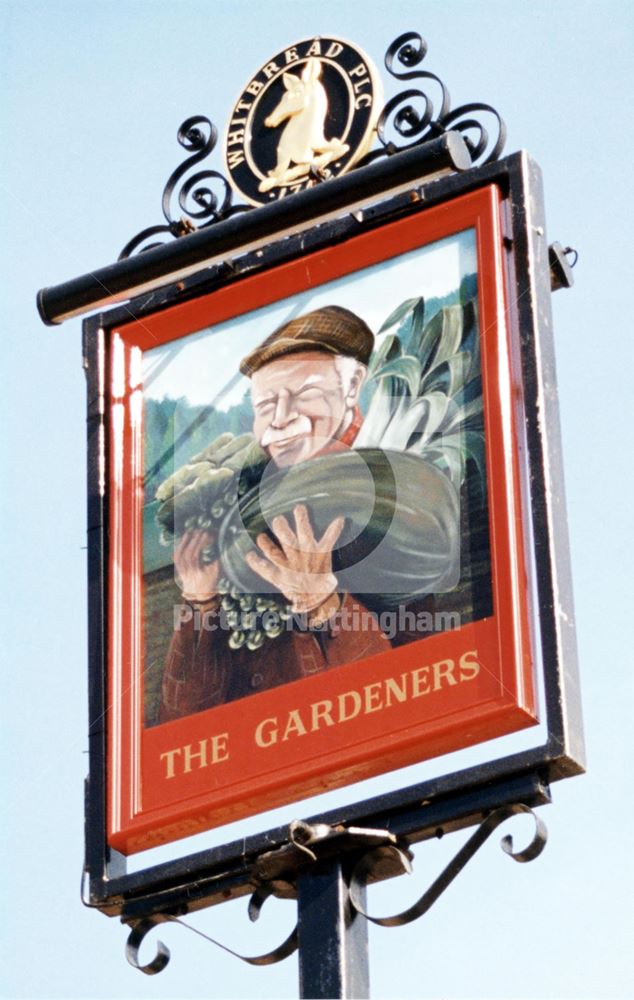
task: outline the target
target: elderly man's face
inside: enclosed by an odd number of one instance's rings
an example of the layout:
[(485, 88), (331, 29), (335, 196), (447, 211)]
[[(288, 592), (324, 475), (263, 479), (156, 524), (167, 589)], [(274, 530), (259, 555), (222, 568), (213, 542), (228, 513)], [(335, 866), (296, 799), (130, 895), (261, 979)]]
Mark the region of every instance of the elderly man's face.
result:
[(352, 419), (352, 412), (357, 402), (365, 370), (363, 366), (345, 359), (343, 364), (333, 356), (317, 351), (306, 351), (281, 357), (267, 364), (252, 375), (252, 397), (255, 415), (253, 431), (261, 447), (266, 450), (279, 467), (291, 466), (316, 455), (332, 440), (343, 432)]

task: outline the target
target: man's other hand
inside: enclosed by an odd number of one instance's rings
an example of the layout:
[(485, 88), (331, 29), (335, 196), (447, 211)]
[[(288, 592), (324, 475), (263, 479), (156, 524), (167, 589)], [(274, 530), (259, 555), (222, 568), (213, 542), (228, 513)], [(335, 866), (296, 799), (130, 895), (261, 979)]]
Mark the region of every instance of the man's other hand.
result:
[(272, 528), (276, 538), (277, 545), (263, 532), (256, 540), (262, 556), (250, 552), (245, 558), (251, 569), (280, 590), (289, 601), (294, 613), (306, 613), (318, 607), (336, 590), (337, 581), (332, 571), (332, 551), (344, 528), (344, 517), (338, 517), (332, 521), (319, 540), (315, 537), (306, 507), (300, 504), (293, 509), (295, 531), (291, 528), (286, 518), (278, 515), (272, 522)]
[(215, 561), (206, 565), (202, 559), (203, 550), (212, 543), (213, 537), (208, 531), (187, 531), (182, 537), (174, 551), (174, 562), (176, 579), (186, 600), (205, 601), (210, 599), (216, 595), (219, 576), (219, 562)]

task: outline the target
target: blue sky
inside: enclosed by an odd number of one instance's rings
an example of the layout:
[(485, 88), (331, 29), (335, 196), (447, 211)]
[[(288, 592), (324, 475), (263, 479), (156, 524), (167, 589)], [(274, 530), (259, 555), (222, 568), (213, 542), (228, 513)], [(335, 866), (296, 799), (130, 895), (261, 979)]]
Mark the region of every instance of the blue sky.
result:
[[(316, 33), (352, 39), (380, 64), (386, 45), (403, 30), (418, 29), (430, 43), (426, 65), (446, 80), (455, 105), (476, 100), (494, 103), (508, 124), (507, 152), (526, 147), (544, 172), (549, 237), (579, 249), (575, 288), (553, 296), (569, 523), (589, 761), (588, 776), (553, 785), (554, 804), (541, 810), (551, 835), (544, 855), (528, 866), (513, 865), (491, 841), (424, 919), (408, 928), (371, 931), (372, 997), (625, 997), (631, 993), (631, 868), (632, 673), (630, 648), (632, 443), (630, 294), (631, 174), (631, 7), (621, 2), (398, 2), (186, 0), (131, 2), (5, 2), (0, 5), (2, 120), (3, 337), (2, 509), (4, 653), (2, 858), (5, 907), (1, 996), (9, 998), (123, 998), (294, 997), (297, 993), (295, 959), (268, 969), (250, 969), (177, 926), (161, 932), (174, 957), (163, 974), (150, 979), (128, 967), (124, 957), (125, 927), (81, 906), (79, 895), (82, 854), (82, 783), (86, 771), (85, 488), (85, 399), (79, 319), (54, 329), (42, 326), (35, 308), (36, 291), (113, 261), (124, 243), (141, 228), (160, 221), (163, 183), (181, 158), (175, 131), (189, 114), (206, 114), (221, 127), (248, 76), (283, 46)], [(209, 911), (191, 921), (236, 949), (252, 954), (278, 943), (293, 923), (292, 904), (272, 901), (256, 927), (249, 924), (243, 901)], [(427, 886), (464, 837), (457, 835), (419, 849), (413, 876), (376, 889), (374, 910), (400, 910)]]

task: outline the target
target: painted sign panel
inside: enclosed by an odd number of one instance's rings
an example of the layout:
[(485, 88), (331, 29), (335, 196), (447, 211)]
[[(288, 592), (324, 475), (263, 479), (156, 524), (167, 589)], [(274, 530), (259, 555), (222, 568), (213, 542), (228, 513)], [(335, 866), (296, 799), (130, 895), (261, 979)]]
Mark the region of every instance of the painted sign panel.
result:
[(492, 185), (123, 326), (111, 331), (110, 427), (109, 694), (109, 842), (129, 854), (278, 805), (530, 726), (536, 722), (518, 451), (521, 391), (513, 373), (505, 309), (498, 189)]

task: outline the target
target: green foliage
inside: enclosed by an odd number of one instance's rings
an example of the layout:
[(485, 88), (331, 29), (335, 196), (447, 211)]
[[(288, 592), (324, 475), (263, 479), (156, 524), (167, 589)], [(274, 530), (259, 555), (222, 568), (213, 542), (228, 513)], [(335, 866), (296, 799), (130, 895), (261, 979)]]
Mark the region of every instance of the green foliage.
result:
[[(478, 476), (480, 497), (485, 496), (484, 433), (477, 300), (477, 275), (463, 277), (460, 288), (444, 298), (426, 301), (423, 297), (408, 299), (391, 313), (380, 328), (375, 349), (369, 363), (365, 401), (367, 410), (363, 427), (355, 443), (359, 447), (382, 447), (415, 453), (443, 470), (459, 491), (470, 469)], [(368, 405), (367, 400), (372, 388), (373, 392)]]

